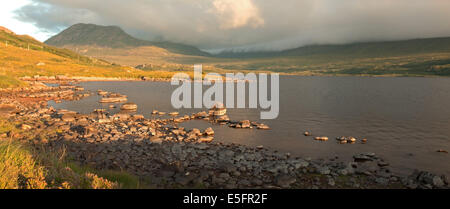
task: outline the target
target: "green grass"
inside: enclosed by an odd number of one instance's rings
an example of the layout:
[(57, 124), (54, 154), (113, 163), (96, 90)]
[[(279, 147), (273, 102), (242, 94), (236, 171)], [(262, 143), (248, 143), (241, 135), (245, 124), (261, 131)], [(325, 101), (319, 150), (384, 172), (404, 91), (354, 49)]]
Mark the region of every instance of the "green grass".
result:
[(120, 188), (125, 189), (142, 189), (149, 188), (148, 184), (145, 182), (141, 180), (136, 176), (126, 173), (127, 172), (108, 170), (96, 170), (91, 168), (87, 166), (83, 166), (77, 163), (70, 162), (66, 164), (66, 165), (72, 169), (75, 172), (80, 174), (89, 172), (91, 173), (95, 173), (99, 176), (114, 182), (118, 182)]
[(11, 140), (0, 141), (0, 189), (137, 189), (148, 188), (147, 184), (141, 182), (140, 178), (127, 173), (119, 171), (99, 171), (85, 166), (81, 166), (75, 163), (66, 161), (62, 156), (58, 156), (54, 153), (46, 153), (42, 151), (38, 151), (30, 146)]
[(4, 141), (0, 141), (0, 189), (17, 189), (21, 188), (38, 189), (42, 189), (47, 187), (47, 183), (45, 180), (45, 171), (43, 167), (39, 166), (33, 158), (30, 152), (19, 145), (14, 143), (9, 143)]
[(13, 76), (0, 75), (0, 88), (12, 88), (22, 86), (26, 85), (25, 84), (25, 83), (16, 78), (12, 77)]

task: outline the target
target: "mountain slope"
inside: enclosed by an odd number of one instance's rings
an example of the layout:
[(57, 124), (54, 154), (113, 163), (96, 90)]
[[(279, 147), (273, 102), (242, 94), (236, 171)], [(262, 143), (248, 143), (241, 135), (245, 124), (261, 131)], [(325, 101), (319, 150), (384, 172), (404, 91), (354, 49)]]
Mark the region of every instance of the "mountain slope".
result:
[(46, 44), (55, 46), (76, 45), (92, 45), (115, 48), (119, 48), (131, 46), (140, 46), (146, 44), (146, 42), (135, 38), (129, 35), (122, 30), (118, 27), (114, 26), (99, 26), (91, 24), (77, 24), (72, 26), (58, 34), (45, 41)]
[(72, 48), (78, 46), (94, 46), (112, 48), (124, 48), (146, 46), (153, 46), (162, 48), (174, 53), (202, 56), (208, 56), (209, 54), (200, 50), (195, 47), (186, 45), (169, 42), (155, 42), (142, 40), (135, 38), (128, 34), (120, 28), (116, 26), (101, 26), (93, 24), (76, 24), (70, 27), (58, 34), (45, 41), (46, 44), (61, 47), (65, 47), (69, 46)]
[(415, 54), (450, 52), (450, 37), (446, 37), (442, 38), (436, 38), (418, 39), (397, 41), (375, 42), (358, 43), (337, 45), (314, 45), (295, 48), (277, 52), (223, 52), (217, 55), (217, 57), (238, 58), (276, 57), (291, 56), (310, 56), (314, 55), (323, 56), (334, 56), (343, 57), (348, 56), (355, 57), (378, 57), (399, 56)]
[(10, 34), (14, 34), (12, 31), (4, 27), (0, 26), (0, 31), (2, 31)]
[(27, 35), (17, 35), (8, 30), (0, 30), (0, 88), (14, 87), (24, 84), (18, 80), (19, 77), (40, 75), (41, 76), (55, 76), (60, 75), (80, 77), (117, 78), (137, 78), (146, 77), (169, 78), (175, 73), (157, 71), (147, 72), (128, 67), (112, 64), (106, 61), (81, 55), (67, 49), (62, 49), (44, 44)]

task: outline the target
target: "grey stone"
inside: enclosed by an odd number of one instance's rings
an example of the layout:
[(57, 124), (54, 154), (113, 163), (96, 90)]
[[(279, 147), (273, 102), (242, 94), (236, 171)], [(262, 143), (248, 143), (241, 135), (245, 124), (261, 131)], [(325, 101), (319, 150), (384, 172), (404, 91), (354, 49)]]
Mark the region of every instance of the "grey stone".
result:
[(442, 177), (436, 176), (434, 176), (432, 180), (434, 186), (436, 187), (440, 187), (444, 186), (444, 181), (440, 178)]
[(292, 183), (293, 185), (296, 181), (296, 178), (293, 177), (288, 175), (281, 175), (277, 177), (275, 181), (276, 185), (277, 185), (283, 188), (289, 188)]
[(322, 174), (323, 175), (327, 175), (331, 173), (331, 171), (327, 166), (323, 166), (322, 168), (322, 166), (318, 166), (317, 169), (318, 173)]

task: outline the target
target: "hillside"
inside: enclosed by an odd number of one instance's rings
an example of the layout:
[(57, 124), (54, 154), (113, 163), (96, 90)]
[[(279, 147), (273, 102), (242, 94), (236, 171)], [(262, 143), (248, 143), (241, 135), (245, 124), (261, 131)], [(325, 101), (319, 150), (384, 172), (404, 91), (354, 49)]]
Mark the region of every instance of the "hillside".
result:
[(70, 27), (58, 34), (45, 41), (46, 44), (54, 46), (71, 48), (72, 49), (83, 46), (93, 46), (117, 49), (118, 48), (130, 48), (144, 46), (152, 46), (162, 48), (174, 53), (192, 55), (208, 56), (209, 54), (191, 46), (169, 42), (155, 42), (142, 40), (135, 38), (128, 34), (120, 28), (116, 26), (103, 26), (92, 24), (76, 24)]
[(93, 77), (135, 78), (139, 78), (143, 76), (149, 77), (170, 78), (173, 73), (156, 71), (148, 72), (128, 67), (112, 64), (106, 61), (81, 55), (67, 49), (61, 49), (44, 44), (27, 35), (17, 35), (0, 29), (0, 88), (12, 87), (24, 84), (18, 80), (18, 77), (39, 75), (44, 76), (52, 76), (61, 75), (70, 76)]
[(251, 58), (274, 57), (284, 57), (288, 56), (292, 57), (299, 56), (322, 56), (351, 57), (371, 58), (378, 57), (400, 56), (407, 55), (429, 53), (435, 53), (450, 52), (450, 37), (445, 37), (441, 38), (435, 38), (419, 39), (395, 41), (379, 42), (370, 42), (335, 45), (313, 45), (300, 47), (281, 51), (269, 52), (236, 52), (226, 51), (216, 55), (217, 57), (236, 58)]
[(12, 31), (4, 27), (0, 26), (0, 31), (2, 31), (10, 34), (14, 34)]
[[(313, 46), (299, 48), (271, 54), (249, 54), (231, 58), (180, 54), (157, 46), (138, 46), (140, 41), (124, 33), (108, 38), (103, 38), (82, 42), (72, 42), (84, 45), (70, 45), (70, 39), (66, 40), (68, 35), (55, 36), (52, 40), (60, 44), (64, 43), (67, 48), (77, 49), (78, 54), (68, 49), (62, 49), (46, 45), (28, 36), (21, 36), (2, 30), (0, 34), (0, 78), (6, 86), (20, 85), (14, 78), (27, 75), (54, 75), (63, 74), (75, 76), (137, 78), (142, 76), (153, 77), (170, 77), (174, 72), (183, 71), (192, 72), (193, 64), (202, 63), (204, 68), (204, 72), (217, 72), (221, 73), (237, 71), (242, 72), (278, 72), (283, 74), (306, 75), (347, 75), (370, 76), (450, 76), (450, 63), (449, 38), (423, 39), (405, 41), (372, 43), (361, 43), (345, 45)], [(101, 47), (114, 42), (119, 42), (129, 46), (121, 48)], [(124, 32), (118, 27), (106, 27), (110, 30)], [(42, 62), (46, 65), (37, 65)], [(72, 36), (84, 36), (81, 34)]]

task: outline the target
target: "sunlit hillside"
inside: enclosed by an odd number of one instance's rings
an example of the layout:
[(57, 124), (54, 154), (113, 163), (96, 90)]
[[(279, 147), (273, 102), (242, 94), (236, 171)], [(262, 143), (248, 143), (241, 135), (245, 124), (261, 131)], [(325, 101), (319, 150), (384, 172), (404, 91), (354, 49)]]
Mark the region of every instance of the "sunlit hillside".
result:
[(20, 77), (40, 75), (41, 76), (54, 76), (58, 75), (88, 77), (106, 77), (125, 78), (156, 77), (168, 78), (172, 76), (173, 72), (149, 71), (144, 71), (129, 67), (122, 66), (114, 64), (95, 58), (80, 55), (67, 49), (61, 49), (54, 47), (48, 46), (28, 36), (20, 36), (0, 29), (0, 87), (5, 88), (20, 85), (22, 83), (16, 79)]

